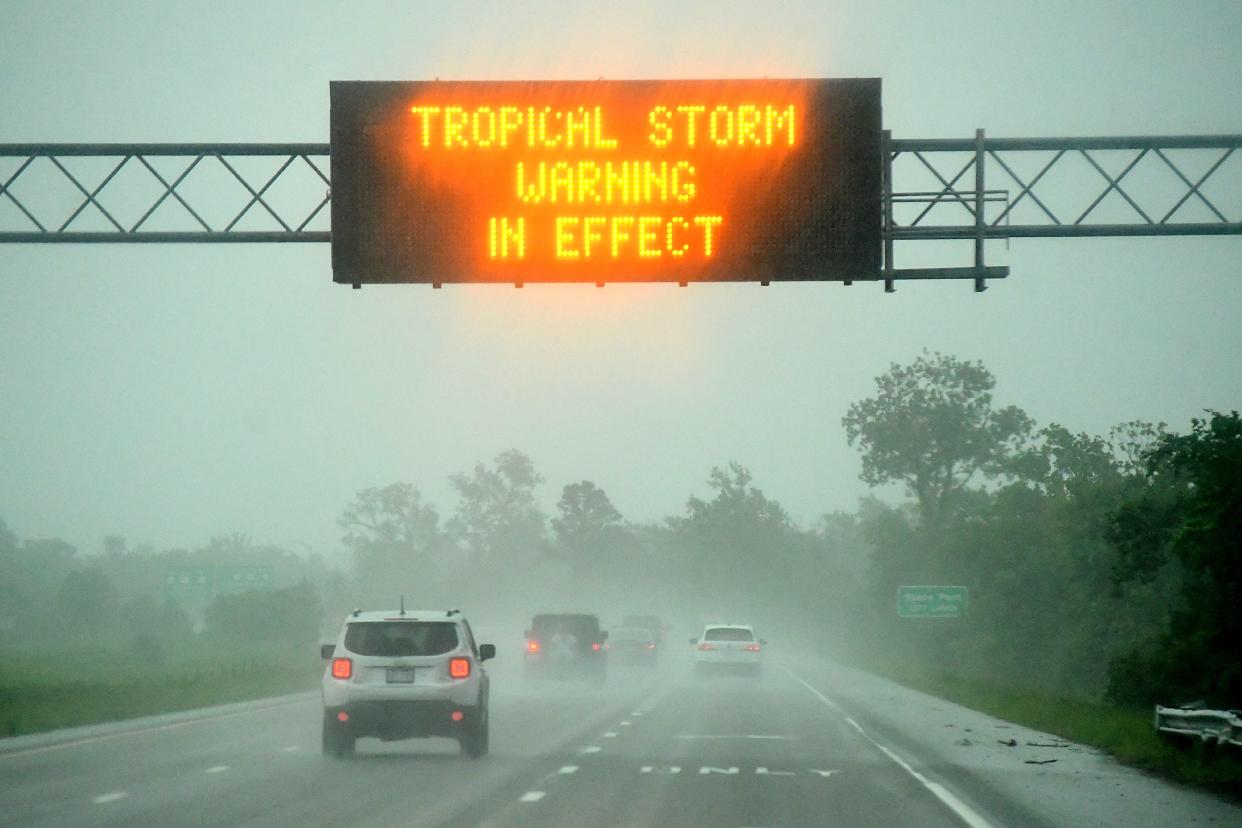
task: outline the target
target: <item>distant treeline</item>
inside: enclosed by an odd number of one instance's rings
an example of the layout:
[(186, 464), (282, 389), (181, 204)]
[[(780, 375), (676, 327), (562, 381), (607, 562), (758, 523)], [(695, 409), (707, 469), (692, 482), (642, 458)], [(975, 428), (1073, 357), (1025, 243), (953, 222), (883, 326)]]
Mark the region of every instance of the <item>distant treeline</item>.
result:
[[(690, 495), (679, 514), (649, 523), (628, 522), (597, 483), (581, 481), (565, 484), (551, 516), (540, 507), (541, 477), (530, 458), (514, 449), (449, 479), (458, 501), (446, 520), (410, 481), (361, 490), (338, 517), (350, 563), (343, 572), (321, 559), (227, 535), (195, 550), (130, 549), (122, 538), (105, 538), (103, 554), (82, 556), (62, 540), (17, 540), (0, 522), (0, 636), (24, 642), (57, 636), (104, 637), (150, 647), (152, 637), (195, 636), (254, 642), (305, 641), (331, 631), (352, 606), (393, 606), (403, 593), (409, 606), (464, 606), (484, 621), (572, 608), (600, 612), (610, 624), (622, 611), (659, 613), (676, 622), (745, 618), (826, 642), (842, 653), (895, 659), (1003, 686), (1126, 703), (1205, 701), (1236, 706), (1242, 698), (1242, 645), (1238, 630), (1242, 529), (1242, 424), (1237, 413), (1209, 413), (1181, 435), (1160, 424), (1125, 422), (1103, 436), (1075, 433), (1055, 423), (1039, 428), (1020, 408), (993, 405), (994, 378), (982, 364), (927, 352), (877, 378), (876, 395), (851, 405), (843, 420), (846, 438), (861, 451), (863, 480), (874, 486), (903, 484), (911, 500), (893, 507), (869, 496), (852, 513), (836, 512), (802, 528), (734, 462), (709, 471), (706, 498)], [(277, 589), (210, 596), (169, 587), (159, 579), (192, 566), (270, 565)], [(895, 606), (899, 585), (966, 585), (971, 598), (961, 619), (898, 619)]]
[[(323, 609), (319, 594), (339, 588), (345, 577), (316, 556), (300, 556), (277, 547), (256, 545), (243, 535), (220, 536), (201, 548), (157, 551), (145, 545), (130, 549), (124, 537), (105, 537), (101, 553), (83, 556), (69, 543), (58, 539), (20, 539), (0, 520), (0, 642), (15, 650), (87, 644), (122, 646), (142, 656), (159, 660), (167, 649), (193, 637), (226, 641), (310, 643), (317, 637)], [(221, 595), (211, 583), (199, 584), (186, 573), (226, 576), (236, 570), (264, 570), (272, 574), (272, 588), (260, 592), (237, 589)]]

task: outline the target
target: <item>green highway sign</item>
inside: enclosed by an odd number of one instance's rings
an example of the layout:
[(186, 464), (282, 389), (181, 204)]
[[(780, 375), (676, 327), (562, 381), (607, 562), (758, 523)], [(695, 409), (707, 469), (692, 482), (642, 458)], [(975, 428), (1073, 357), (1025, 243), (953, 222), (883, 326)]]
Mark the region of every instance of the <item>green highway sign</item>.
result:
[(217, 592), (236, 592), (271, 589), (274, 584), (274, 567), (268, 566), (222, 566), (216, 568), (216, 578)]
[(961, 618), (965, 613), (968, 601), (968, 589), (964, 586), (902, 586), (898, 588), (897, 601), (898, 616), (905, 618)]
[(214, 568), (209, 566), (177, 566), (168, 568), (163, 575), (163, 586), (166, 591), (181, 594), (208, 594), (214, 591)]
[(165, 591), (178, 594), (205, 595), (272, 589), (274, 585), (274, 567), (269, 565), (239, 566), (183, 565), (171, 567), (164, 571), (162, 580)]

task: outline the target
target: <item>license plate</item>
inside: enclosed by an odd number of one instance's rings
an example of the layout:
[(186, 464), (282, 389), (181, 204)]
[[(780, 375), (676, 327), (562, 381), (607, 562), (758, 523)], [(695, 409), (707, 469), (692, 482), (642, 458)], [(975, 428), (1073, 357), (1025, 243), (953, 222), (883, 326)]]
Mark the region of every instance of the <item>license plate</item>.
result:
[(400, 684), (408, 684), (414, 682), (415, 672), (413, 668), (387, 668), (386, 676), (387, 683)]

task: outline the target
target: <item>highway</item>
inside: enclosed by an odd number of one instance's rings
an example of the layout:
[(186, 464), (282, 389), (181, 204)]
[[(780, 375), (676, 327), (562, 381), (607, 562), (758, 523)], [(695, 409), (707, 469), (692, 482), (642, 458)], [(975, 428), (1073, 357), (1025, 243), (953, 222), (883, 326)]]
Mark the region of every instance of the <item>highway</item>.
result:
[(147, 720), (0, 742), (0, 809), (5, 824), (64, 826), (289, 826), (320, 825), (487, 826), (919, 826), (923, 828), (1088, 825), (1242, 825), (1242, 808), (1143, 776), (1091, 751), (974, 713), (829, 662), (793, 658), (774, 655), (761, 679), (739, 676), (695, 678), (682, 658), (671, 659), (657, 671), (611, 671), (606, 687), (526, 681), (509, 665), (493, 662), (492, 753), (480, 761), (461, 757), (451, 741), (360, 742), (356, 758), (329, 760), (320, 753), (320, 701), (315, 693)]

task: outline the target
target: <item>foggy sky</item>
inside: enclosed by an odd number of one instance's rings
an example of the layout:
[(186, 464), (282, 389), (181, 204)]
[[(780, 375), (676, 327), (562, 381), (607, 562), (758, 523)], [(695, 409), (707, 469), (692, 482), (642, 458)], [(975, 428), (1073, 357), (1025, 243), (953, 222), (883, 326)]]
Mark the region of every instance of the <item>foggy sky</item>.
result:
[[(997, 375), (996, 400), (1076, 431), (1099, 433), (1123, 419), (1162, 420), (1181, 431), (1205, 408), (1236, 409), (1242, 397), (1242, 238), (1022, 240), (989, 248), (990, 263), (1010, 265), (1012, 276), (976, 296), (968, 283), (901, 284), (893, 296), (873, 284), (583, 286), (369, 287), (357, 292), (332, 283), (328, 246), (0, 246), (0, 516), (21, 536), (61, 536), (91, 552), (112, 532), (161, 547), (204, 544), (210, 535), (238, 531), (262, 541), (328, 552), (338, 547), (337, 516), (358, 489), (406, 479), (449, 514), (454, 504), (445, 478), (512, 447), (528, 453), (544, 477), (549, 509), (566, 483), (588, 478), (605, 489), (626, 518), (643, 521), (678, 512), (714, 466), (736, 460), (752, 469), (757, 484), (806, 524), (827, 510), (850, 509), (866, 491), (839, 422), (849, 403), (873, 392), (873, 377), (927, 348), (982, 361)], [(5, 0), (0, 32), (0, 141), (327, 141), (329, 80), (881, 76), (885, 125), (898, 137), (1053, 136), (1242, 133), (1242, 4), (1135, 2), (1011, 3), (942, 2), (611, 4), (308, 3), (57, 3)], [(933, 253), (898, 247), (898, 267), (926, 265)], [(1221, 198), (1232, 218), (1242, 206), (1241, 188)]]

